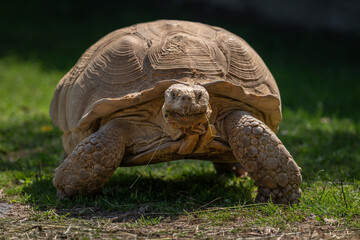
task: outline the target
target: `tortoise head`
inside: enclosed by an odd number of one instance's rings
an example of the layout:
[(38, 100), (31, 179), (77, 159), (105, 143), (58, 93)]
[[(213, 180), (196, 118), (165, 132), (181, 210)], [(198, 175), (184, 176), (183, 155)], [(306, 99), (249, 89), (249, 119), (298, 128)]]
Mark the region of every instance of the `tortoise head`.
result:
[(212, 111), (209, 102), (209, 95), (206, 89), (200, 85), (172, 84), (165, 92), (165, 100), (164, 104), (162, 108), (163, 115), (167, 123), (172, 127), (180, 130), (187, 135), (204, 134), (206, 131), (206, 127), (207, 123)]

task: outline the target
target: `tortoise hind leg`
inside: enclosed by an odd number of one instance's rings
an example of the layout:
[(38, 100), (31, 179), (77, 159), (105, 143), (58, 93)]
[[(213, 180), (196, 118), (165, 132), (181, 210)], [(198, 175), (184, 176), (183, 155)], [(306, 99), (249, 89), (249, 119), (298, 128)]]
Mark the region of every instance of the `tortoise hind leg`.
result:
[(214, 167), (218, 175), (233, 174), (234, 174), (238, 177), (242, 177), (240, 178), (247, 176), (247, 173), (242, 166), (241, 163), (223, 163), (213, 162)]
[(91, 194), (95, 194), (100, 192), (105, 184), (120, 164), (125, 151), (125, 146), (126, 132), (125, 128), (119, 120), (113, 119), (107, 123), (96, 132), (92, 134), (77, 145), (73, 151), (69, 154), (55, 171), (55, 175), (53, 179), (53, 183), (56, 188), (59, 198), (71, 197), (78, 194), (84, 195)]
[(301, 170), (294, 161), (292, 157), (278, 138), (264, 123), (253, 117), (249, 113), (242, 111), (235, 111), (228, 116), (225, 120), (226, 131), (230, 145), (233, 151), (234, 155), (253, 179), (258, 187), (258, 193), (256, 201), (261, 202), (267, 201), (271, 198), (274, 203), (296, 203), (302, 194), (299, 186), (302, 180), (301, 174)]

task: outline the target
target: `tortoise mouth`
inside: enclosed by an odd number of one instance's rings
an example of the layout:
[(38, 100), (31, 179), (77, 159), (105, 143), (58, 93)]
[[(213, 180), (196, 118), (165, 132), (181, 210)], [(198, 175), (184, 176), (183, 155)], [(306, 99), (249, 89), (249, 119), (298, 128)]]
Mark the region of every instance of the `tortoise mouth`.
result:
[(190, 124), (194, 123), (194, 121), (204, 118), (206, 119), (206, 112), (197, 113), (191, 114), (183, 114), (173, 111), (166, 111), (164, 117), (166, 118), (175, 120), (185, 124), (186, 123), (188, 122)]
[(180, 130), (187, 135), (193, 135), (197, 134), (200, 135), (205, 133), (206, 132), (206, 128), (208, 121), (208, 112), (204, 112), (192, 114), (181, 114), (177, 112), (171, 111), (167, 111), (164, 113), (164, 117), (167, 123), (172, 127)]

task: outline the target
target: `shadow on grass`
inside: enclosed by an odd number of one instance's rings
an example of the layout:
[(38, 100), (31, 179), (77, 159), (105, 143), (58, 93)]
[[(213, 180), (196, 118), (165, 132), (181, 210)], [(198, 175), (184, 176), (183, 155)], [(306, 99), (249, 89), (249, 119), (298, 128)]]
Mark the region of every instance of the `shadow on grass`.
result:
[[(159, 164), (150, 166), (136, 184), (130, 189), (142, 167), (132, 168), (120, 168), (105, 187), (102, 195), (95, 197), (78, 197), (74, 199), (60, 201), (56, 195), (56, 189), (52, 186), (53, 169), (59, 165), (62, 155), (61, 132), (51, 124), (47, 116), (34, 116), (24, 120), (19, 119), (0, 128), (0, 172), (10, 173), (9, 181), (18, 186), (22, 186), (20, 192), (24, 201), (40, 208), (56, 207), (60, 209), (80, 209), (81, 215), (84, 208), (102, 211), (128, 211), (146, 206), (153, 211), (179, 212), (183, 213), (183, 209), (194, 209), (203, 206), (227, 205), (242, 202), (251, 202), (252, 181), (229, 178), (219, 178), (215, 173), (210, 163), (195, 161), (185, 161)], [(183, 170), (183, 165), (187, 166), (187, 170)], [(12, 194), (19, 194), (16, 189)], [(175, 171), (169, 171), (170, 167)], [(175, 172), (177, 176), (171, 176)]]
[[(61, 137), (60, 131), (52, 126), (47, 116), (35, 116), (31, 120), (17, 121), (0, 128), (1, 156), (0, 172), (12, 171), (17, 173), (13, 178), (26, 180), (22, 189), (22, 193), (27, 202), (44, 209), (51, 206), (66, 210), (71, 208), (78, 214), (82, 214), (84, 210), (104, 212), (118, 212), (139, 210), (157, 213), (164, 211), (170, 214), (177, 214), (186, 210), (197, 209), (201, 207), (222, 206), (231, 206), (241, 203), (251, 203), (254, 196), (250, 196), (254, 188), (252, 180), (236, 178), (232, 176), (226, 177), (217, 176), (210, 162), (196, 161), (178, 161), (153, 165), (149, 166), (131, 190), (130, 187), (144, 167), (130, 168), (119, 168), (106, 185), (102, 195), (94, 198), (80, 197), (70, 200), (61, 201), (57, 198), (55, 189), (52, 184), (53, 170), (60, 163), (62, 154)], [(357, 129), (350, 131), (318, 129), (307, 130), (303, 129), (294, 134), (279, 136), (283, 141), (301, 167), (304, 181), (311, 182), (316, 180), (339, 181), (350, 181), (360, 178), (358, 167), (360, 163), (360, 136)], [(297, 124), (296, 119), (292, 124)]]
[[(24, 193), (30, 196), (29, 202), (44, 210), (50, 207), (55, 207), (63, 214), (70, 213), (70, 216), (86, 218), (103, 217), (116, 217), (116, 221), (135, 220), (143, 216), (160, 217), (175, 217), (185, 211), (189, 212), (195, 210), (218, 206), (230, 206), (252, 202), (252, 195), (253, 183), (248, 179), (243, 179), (219, 177), (213, 172), (208, 172), (199, 174), (195, 173), (188, 173), (181, 177), (174, 179), (162, 179), (162, 177), (155, 177), (150, 175), (144, 176), (138, 180), (134, 186), (130, 188), (137, 176), (135, 172), (127, 172), (127, 169), (120, 169), (110, 180), (103, 189), (103, 194), (97, 196), (87, 197), (83, 197), (79, 196), (72, 199), (59, 200), (56, 195), (55, 189), (52, 185), (51, 178), (47, 177), (27, 185), (23, 189)], [(157, 172), (162, 171), (154, 167), (151, 171)]]

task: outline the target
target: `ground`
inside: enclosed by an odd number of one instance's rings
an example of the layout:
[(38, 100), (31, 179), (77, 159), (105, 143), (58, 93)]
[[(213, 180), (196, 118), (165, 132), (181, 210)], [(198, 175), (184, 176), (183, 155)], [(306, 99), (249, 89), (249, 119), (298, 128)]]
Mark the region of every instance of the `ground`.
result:
[[(248, 215), (246, 209), (237, 208), (231, 218), (218, 225), (208, 218), (204, 218), (195, 212), (180, 216), (174, 217), (165, 213), (151, 213), (146, 211), (146, 206), (139, 209), (135, 209), (126, 213), (114, 212), (107, 214), (100, 210), (95, 208), (89, 209), (91, 213), (87, 214), (81, 214), (81, 218), (76, 218), (62, 217), (54, 211), (49, 211), (45, 214), (39, 214), (35, 212), (28, 206), (15, 204), (11, 210), (7, 213), (5, 221), (2, 221), (0, 237), (4, 239), (27, 238), (50, 239), (136, 239), (231, 239), (237, 238), (246, 239), (347, 239), (358, 239), (360, 235), (359, 231), (346, 229), (338, 230), (339, 224), (335, 219), (327, 219), (325, 223), (320, 223), (311, 216), (301, 222), (286, 229), (282, 229), (266, 226), (263, 227), (247, 226), (249, 219), (242, 215)], [(73, 209), (64, 209), (61, 211), (76, 213), (84, 209), (75, 208)], [(225, 210), (220, 208), (211, 208), (206, 210), (214, 212)], [(145, 213), (149, 218), (144, 217)]]

